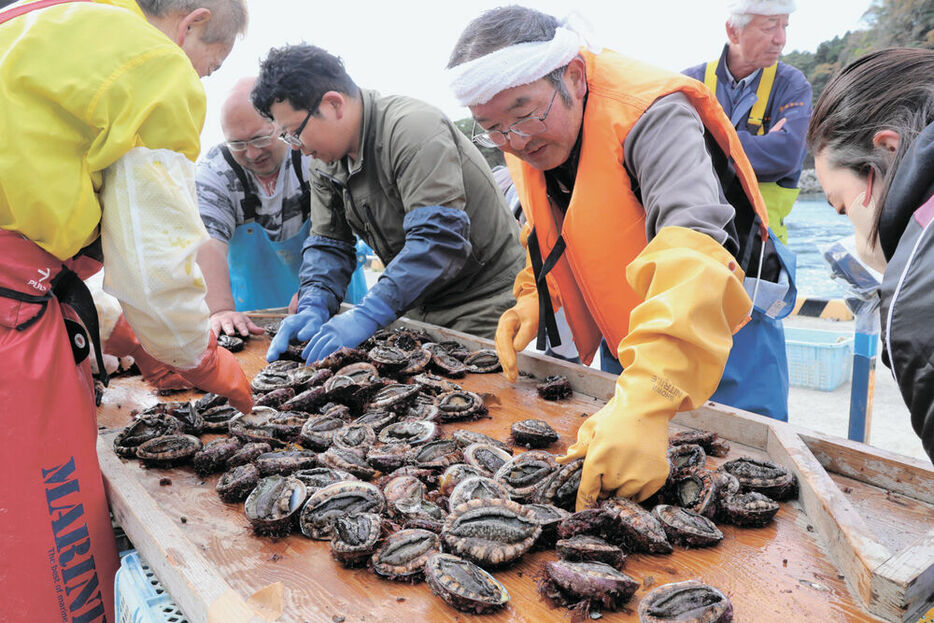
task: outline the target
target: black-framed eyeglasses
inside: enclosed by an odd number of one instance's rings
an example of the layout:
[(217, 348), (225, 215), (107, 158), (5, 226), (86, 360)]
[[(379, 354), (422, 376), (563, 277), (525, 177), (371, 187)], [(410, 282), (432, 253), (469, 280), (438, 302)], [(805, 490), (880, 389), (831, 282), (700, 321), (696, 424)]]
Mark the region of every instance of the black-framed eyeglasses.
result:
[(276, 137), (275, 129), (268, 135), (255, 137), (248, 140), (243, 140), (227, 141), (226, 144), (230, 151), (235, 152), (244, 152), (248, 147), (263, 148), (269, 146)]
[(293, 133), (288, 133), (284, 131), (279, 135), (280, 139), (291, 147), (296, 148), (304, 147), (300, 136), (314, 111), (310, 110), (302, 122)]
[(560, 83), (556, 87), (548, 106), (542, 115), (537, 117), (528, 117), (515, 122), (506, 131), (493, 130), (477, 132), (478, 124), (474, 121), (471, 140), (481, 146), (489, 148), (503, 147), (509, 142), (508, 134), (512, 133), (520, 137), (527, 138), (544, 132), (547, 128), (545, 121), (551, 109), (560, 87)]

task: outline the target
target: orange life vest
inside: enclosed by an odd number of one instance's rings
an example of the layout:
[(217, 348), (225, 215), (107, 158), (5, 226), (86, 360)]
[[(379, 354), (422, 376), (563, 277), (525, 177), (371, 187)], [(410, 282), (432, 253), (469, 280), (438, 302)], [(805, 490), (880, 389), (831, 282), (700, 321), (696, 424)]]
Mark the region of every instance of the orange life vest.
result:
[(760, 235), (767, 239), (768, 217), (754, 174), (734, 128), (714, 96), (698, 81), (635, 61), (608, 50), (597, 54), (582, 50), (587, 72), (588, 96), (583, 119), (579, 164), (570, 203), (562, 221), (561, 211), (548, 200), (543, 172), (507, 153), (506, 160), (528, 221), (535, 231), (542, 259), (549, 255), (561, 236), (567, 247), (547, 277), (556, 288), (582, 361), (589, 364), (603, 336), (614, 349), (628, 332), (630, 313), (641, 301), (625, 280), (625, 268), (647, 245), (644, 208), (634, 193), (624, 163), (623, 144), (632, 127), (653, 102), (665, 95), (680, 91), (690, 100), (710, 134), (732, 165), (744, 192), (761, 220)]

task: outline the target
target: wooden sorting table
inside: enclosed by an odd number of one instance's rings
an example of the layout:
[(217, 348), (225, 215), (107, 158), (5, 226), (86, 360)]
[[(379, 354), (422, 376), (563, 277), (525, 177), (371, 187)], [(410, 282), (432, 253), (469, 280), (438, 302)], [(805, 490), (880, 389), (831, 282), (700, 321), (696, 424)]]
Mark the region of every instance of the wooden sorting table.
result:
[[(703, 408), (676, 416), (671, 429), (696, 428), (715, 431), (732, 442), (726, 459), (708, 458), (709, 468), (742, 455), (772, 459), (795, 471), (802, 485), (798, 501), (784, 502), (775, 522), (762, 529), (742, 529), (724, 525), (724, 539), (717, 547), (691, 550), (677, 547), (672, 555), (631, 555), (624, 570), (643, 584), (623, 611), (602, 613), (605, 621), (639, 621), (635, 611), (641, 597), (659, 584), (696, 578), (720, 588), (732, 599), (736, 622), (802, 622), (895, 621), (915, 623), (934, 606), (934, 469), (926, 463), (710, 403)], [(138, 461), (119, 459), (112, 450), (113, 436), (131, 420), (133, 412), (159, 401), (138, 376), (114, 379), (99, 409), (99, 456), (114, 516), (191, 623), (250, 621), (316, 622), (469, 621), (473, 616), (456, 611), (431, 594), (426, 584), (409, 585), (382, 580), (366, 570), (346, 570), (330, 558), (328, 543), (309, 540), (298, 534), (280, 540), (253, 536), (240, 504), (224, 505), (214, 491), (217, 475), (201, 480), (188, 466), (167, 470), (143, 468)], [(562, 437), (549, 451), (560, 452), (573, 442), (582, 419), (597, 410), (611, 394), (615, 376), (539, 356), (520, 353), (520, 369), (537, 377), (558, 373), (568, 376), (576, 392), (570, 400), (549, 403), (537, 397), (534, 378), (523, 377), (513, 386), (500, 374), (470, 375), (458, 382), (467, 389), (485, 395), (491, 419), (444, 425), (447, 431), (462, 427), (505, 439), (513, 421), (533, 417), (547, 419)], [(487, 621), (570, 621), (569, 610), (551, 608), (538, 597), (535, 577), (543, 563), (556, 557), (552, 550), (527, 554), (513, 566), (493, 573), (510, 591), (511, 601), (502, 612), (479, 617)], [(252, 339), (238, 358), (250, 378), (263, 367), (268, 338)], [(422, 326), (440, 338), (455, 338), (473, 348), (490, 347), (490, 343), (448, 330), (402, 321), (411, 326)], [(193, 392), (165, 399), (187, 399), (201, 395)]]

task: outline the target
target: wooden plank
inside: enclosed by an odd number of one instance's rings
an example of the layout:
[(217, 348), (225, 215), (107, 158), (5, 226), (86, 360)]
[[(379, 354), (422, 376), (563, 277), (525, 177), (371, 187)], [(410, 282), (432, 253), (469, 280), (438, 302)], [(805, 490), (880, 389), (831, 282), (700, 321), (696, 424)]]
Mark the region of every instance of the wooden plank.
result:
[(673, 419), (674, 423), (697, 429), (717, 431), (720, 436), (731, 441), (761, 450), (765, 449), (769, 435), (770, 427), (775, 421), (759, 415), (714, 402), (709, 402), (694, 411), (677, 413)]
[(134, 545), (168, 592), (192, 623), (212, 622), (253, 623), (260, 620), (251, 615), (251, 610), (242, 599), (216, 572), (214, 566), (201, 555), (180, 532), (173, 521), (155, 504), (153, 499), (137, 479), (132, 478), (112, 449), (112, 436), (102, 437), (98, 438), (97, 450), (108, 498), (115, 521), (122, 526), (128, 535), (149, 535), (154, 538), (133, 539)]
[[(329, 559), (327, 543), (313, 542), (297, 535), (275, 541), (251, 536), (240, 505), (224, 505), (212, 490), (217, 477), (201, 480), (187, 466), (170, 470), (143, 469), (136, 461), (120, 462), (120, 468), (147, 490), (158, 508), (187, 539), (191, 551), (202, 552), (222, 577), (243, 597), (276, 582), (284, 583), (284, 621), (323, 621), (342, 616), (348, 621), (397, 620), (403, 613), (418, 620), (449, 622), (466, 620), (430, 594), (425, 585), (410, 586), (381, 581), (365, 570), (344, 570)], [(804, 620), (839, 621), (865, 621), (868, 616), (850, 596), (834, 565), (823, 555), (814, 535), (806, 530), (796, 503), (785, 503), (777, 521), (761, 530), (744, 530), (724, 525), (725, 540), (717, 548), (690, 550), (679, 548), (670, 556), (634, 555), (625, 569), (643, 585), (625, 612), (603, 614), (606, 621), (635, 621), (638, 601), (650, 587), (663, 583), (699, 577), (725, 590), (735, 604), (738, 620), (752, 621), (794, 617)], [(509, 589), (512, 599), (509, 610), (483, 619), (493, 621), (566, 621), (566, 611), (548, 609), (537, 596), (534, 577), (544, 561), (554, 559), (554, 551), (529, 554), (516, 566), (493, 572)], [(573, 402), (547, 406), (544, 416), (558, 426), (563, 446), (574, 429), (578, 410), (587, 410), (587, 402)], [(525, 414), (517, 410), (512, 418), (507, 415), (518, 401), (503, 398), (493, 419), (465, 424), (465, 428), (502, 436), (511, 420)], [(151, 532), (151, 521), (124, 528), (132, 540), (163, 541), (160, 531)], [(494, 375), (464, 380), (474, 391), (502, 383), (501, 377)], [(758, 456), (757, 450), (736, 445), (730, 459), (742, 454)], [(164, 477), (171, 478), (171, 486), (159, 485)], [(178, 557), (188, 557), (178, 548)], [(555, 414), (570, 410), (562, 417)]]
[(891, 557), (891, 553), (877, 541), (860, 516), (793, 429), (776, 426), (772, 429), (767, 450), (773, 460), (794, 472), (799, 482), (799, 502), (803, 505), (808, 519), (822, 537), (830, 555), (856, 592), (871, 611), (888, 620), (897, 620), (898, 613), (886, 608), (874, 608), (875, 598), (872, 588), (872, 571)]
[(852, 506), (857, 510), (876, 539), (891, 552), (900, 552), (915, 543), (931, 529), (934, 510), (931, 505), (886, 489), (831, 472), (827, 473), (843, 494), (847, 496)]
[(934, 468), (930, 463), (863, 444), (839, 438), (834, 438), (812, 431), (802, 431), (801, 437), (826, 470), (878, 486), (905, 496), (917, 499), (929, 504), (934, 504)]
[[(860, 578), (860, 593), (870, 611), (886, 619), (913, 623), (934, 604), (934, 529), (881, 562), (870, 551), (876, 544), (871, 540), (879, 538), (861, 523), (857, 532), (849, 525), (836, 527), (850, 540), (844, 548), (835, 550), (835, 556), (849, 558), (845, 564), (854, 564), (854, 557), (860, 562), (850, 573)], [(892, 500), (892, 493), (925, 503), (927, 524), (931, 526), (932, 516), (930, 506), (934, 501), (934, 469), (920, 461), (848, 440), (836, 439), (810, 431), (801, 433), (799, 437), (813, 453), (824, 469), (881, 488), (886, 500)], [(845, 508), (838, 497), (829, 502), (833, 519), (839, 521), (854, 514), (848, 499), (844, 497)], [(888, 522), (891, 530), (906, 530), (906, 521)], [(878, 505), (867, 509), (869, 513), (878, 514)], [(867, 531), (872, 535), (864, 539)]]
[(908, 623), (915, 623), (930, 609), (934, 608), (934, 549), (934, 528), (925, 535), (874, 570), (873, 583), (874, 598), (880, 605), (879, 611), (886, 610), (898, 612), (901, 616), (898, 620)]
[[(724, 589), (734, 602), (738, 621), (769, 621), (793, 617), (809, 621), (873, 621), (856, 595), (866, 595), (854, 581), (852, 595), (831, 554), (833, 521), (825, 517), (823, 527), (812, 520), (810, 512), (833, 516), (842, 495), (793, 427), (711, 403), (697, 411), (676, 415), (673, 425), (715, 430), (734, 444), (727, 459), (709, 459), (709, 467), (742, 455), (766, 458), (771, 455), (809, 477), (805, 499), (784, 504), (774, 525), (756, 531), (724, 527), (726, 538), (718, 547), (702, 550), (678, 550), (671, 556), (632, 556), (625, 570), (643, 584), (625, 613), (603, 613), (607, 621), (634, 621), (637, 602), (651, 586), (696, 576)], [(167, 471), (141, 469), (137, 462), (112, 458), (105, 469), (143, 489), (150, 505), (121, 502), (121, 518), (129, 524), (128, 534), (133, 541), (148, 542), (141, 552), (160, 577), (192, 552), (203, 557), (206, 566), (242, 600), (281, 581), (282, 620), (324, 620), (343, 615), (346, 621), (391, 620), (403, 616), (432, 621), (463, 621), (461, 616), (432, 596), (424, 585), (410, 587), (379, 581), (369, 572), (344, 570), (329, 560), (327, 545), (294, 535), (278, 541), (251, 536), (240, 505), (224, 505), (212, 490), (216, 477), (201, 480), (185, 467)], [(570, 400), (551, 404), (537, 398), (534, 378), (521, 377), (515, 385), (506, 382), (501, 375), (469, 375), (462, 385), (487, 397), (492, 418), (459, 426), (505, 439), (511, 422), (528, 417), (546, 418), (558, 431), (562, 440), (549, 450), (559, 454), (574, 440), (582, 418), (599, 409), (612, 390), (616, 377), (530, 353), (520, 354), (520, 368), (540, 376), (573, 369), (576, 393)], [(495, 621), (566, 620), (566, 612), (548, 610), (538, 599), (532, 578), (545, 560), (554, 559), (554, 552), (537, 552), (510, 568), (493, 572), (513, 594), (508, 610), (485, 619)], [(928, 576), (912, 581), (908, 561), (885, 551), (859, 521), (846, 516), (851, 535), (836, 536), (838, 548), (852, 547), (857, 536), (869, 540), (868, 553), (853, 553), (850, 560), (869, 560), (873, 567), (887, 572), (894, 601), (901, 586), (922, 596)], [(132, 379), (116, 379), (114, 393), (105, 393), (99, 421), (106, 429), (126, 425), (133, 410), (157, 399)], [(268, 338), (253, 339), (238, 357), (250, 377), (265, 364), (263, 358)], [(438, 337), (457, 339), (472, 348), (491, 347), (491, 342), (421, 324)], [(170, 581), (181, 591), (193, 592), (195, 617), (215, 595), (204, 596), (190, 588), (188, 579)], [(179, 547), (169, 552), (159, 545), (168, 526), (176, 530), (169, 540)], [(829, 490), (832, 503), (823, 506), (817, 499)], [(168, 473), (172, 486), (158, 484)], [(149, 521), (150, 514), (162, 515), (160, 522)], [(927, 554), (920, 554), (920, 569)], [(104, 443), (102, 455), (111, 449)]]

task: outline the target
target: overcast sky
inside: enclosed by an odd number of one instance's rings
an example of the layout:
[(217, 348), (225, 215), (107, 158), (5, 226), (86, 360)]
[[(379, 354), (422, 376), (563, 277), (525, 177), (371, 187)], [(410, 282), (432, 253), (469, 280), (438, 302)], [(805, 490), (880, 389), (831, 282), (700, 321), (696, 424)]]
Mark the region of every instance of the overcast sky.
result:
[[(470, 115), (451, 97), (442, 72), (456, 40), (468, 22), (488, 9), (508, 2), (483, 0), (455, 2), (421, 0), (317, 2), (305, 0), (248, 0), (251, 22), (246, 36), (238, 41), (222, 68), (204, 80), (208, 98), (208, 112), (202, 136), (203, 152), (224, 138), (219, 127), (218, 110), (234, 80), (257, 72), (259, 62), (271, 47), (303, 42), (317, 45), (342, 58), (351, 77), (359, 86), (377, 89), (385, 94), (405, 94), (436, 105), (455, 120)], [(624, 54), (675, 71), (717, 57), (725, 40), (725, 0), (537, 0), (521, 3), (561, 18), (573, 10), (589, 24), (593, 43), (614, 49)], [(820, 42), (865, 26), (860, 20), (872, 0), (797, 0), (798, 10), (791, 14), (786, 51), (815, 51)]]

